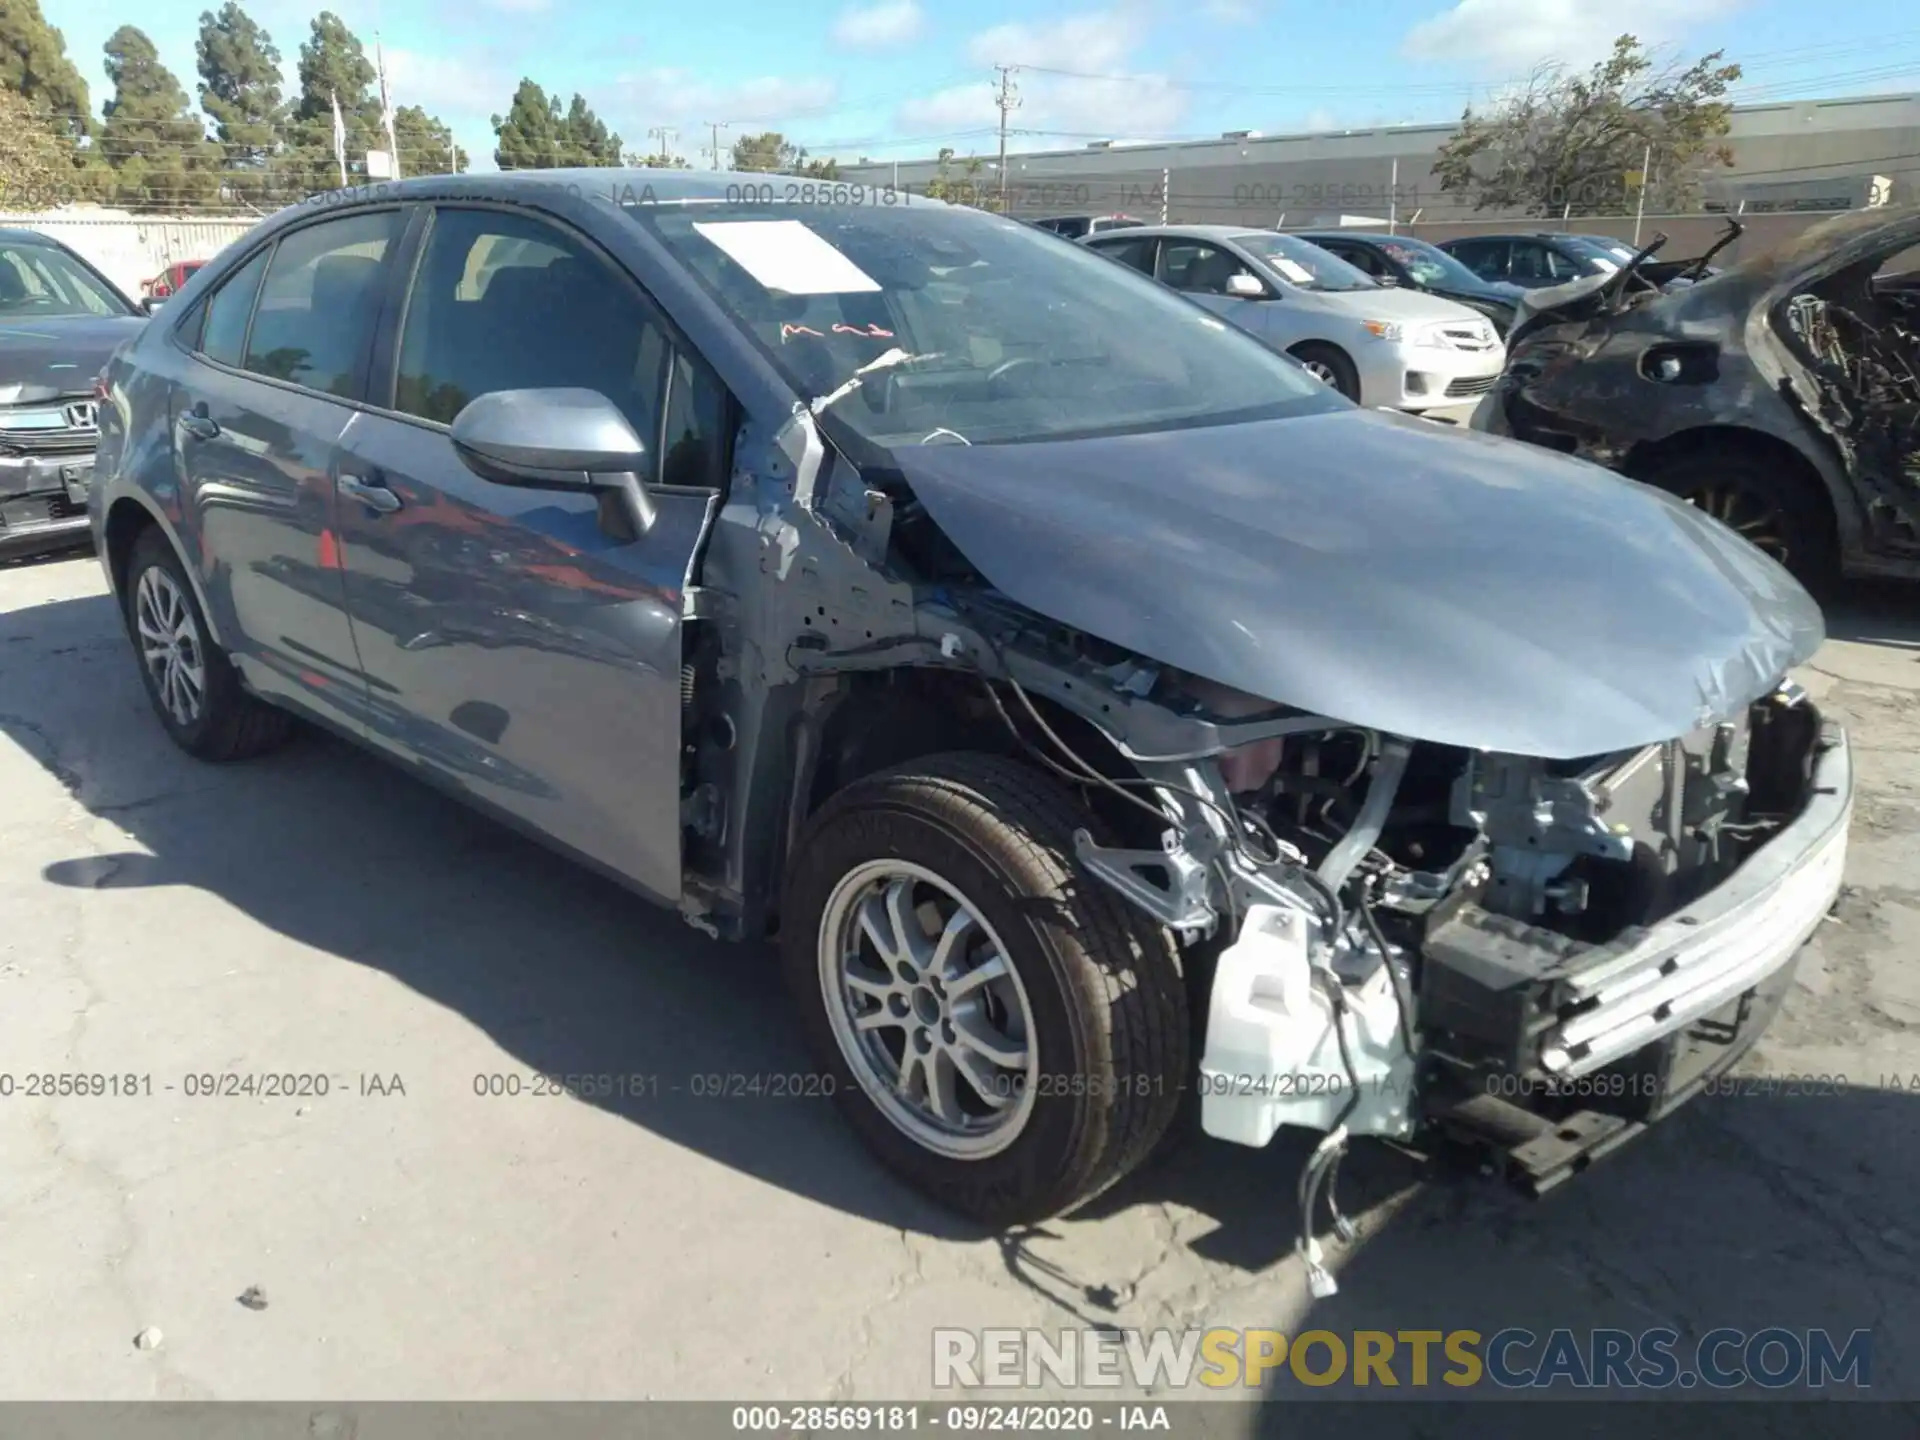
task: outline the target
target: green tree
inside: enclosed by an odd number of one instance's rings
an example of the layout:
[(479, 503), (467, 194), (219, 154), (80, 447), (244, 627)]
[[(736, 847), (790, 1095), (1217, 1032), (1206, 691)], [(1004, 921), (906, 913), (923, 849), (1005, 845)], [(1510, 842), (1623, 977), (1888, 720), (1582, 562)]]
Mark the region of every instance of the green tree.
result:
[(1649, 209), (1678, 210), (1693, 203), (1709, 170), (1732, 163), (1731, 153), (1722, 142), (1730, 126), (1729, 86), (1741, 77), (1741, 66), (1725, 63), (1717, 50), (1688, 65), (1659, 63), (1633, 35), (1621, 35), (1610, 56), (1580, 75), (1553, 64), (1537, 70), (1524, 86), (1482, 114), (1468, 107), (1454, 136), (1442, 147), (1434, 168), (1443, 192), (1456, 195), (1477, 210), (1497, 209), (1535, 215), (1631, 213), (1640, 202), (1644, 185)]
[(796, 147), (789, 144), (779, 132), (770, 131), (741, 137), (733, 144), (731, 154), (731, 169), (738, 172), (761, 173), (779, 173), (791, 170), (799, 153)]
[(450, 127), (417, 105), (396, 108), (394, 128), (402, 175), (450, 173), (463, 173), (467, 168), (467, 154), (455, 146)]
[(557, 100), (549, 98), (541, 87), (528, 78), (522, 78), (506, 115), (493, 115), (491, 123), (496, 135), (495, 163), (501, 170), (557, 168), (565, 164), (561, 114)]
[(73, 199), (76, 176), (71, 138), (51, 120), (43, 103), (28, 99), (13, 89), (0, 86), (0, 210), (33, 211)]
[(262, 207), (283, 198), (275, 189), (271, 170), (283, 142), (287, 113), (281, 90), (280, 54), (268, 34), (233, 0), (228, 0), (218, 12), (202, 12), (196, 46), (200, 106), (211, 120), (224, 157), (227, 189), (234, 199)]
[(37, 0), (0, 0), (0, 89), (13, 91), (36, 105), (55, 132), (73, 139), (92, 133), (91, 106), (87, 84), (67, 54), (63, 33), (46, 21)]
[(349, 178), (363, 170), (366, 150), (385, 148), (377, 99), (368, 96), (376, 71), (361, 42), (335, 13), (323, 11), (312, 20), (308, 40), (300, 46), (298, 69), (300, 88), (288, 129), (289, 149), (279, 169), (292, 196), (335, 188), (340, 184), (334, 144), (333, 97), (337, 98), (345, 131)]
[(562, 148), (568, 166), (617, 167), (621, 162), (621, 140), (619, 135), (612, 133), (587, 104), (583, 97), (576, 93), (572, 98), (570, 108), (561, 124)]
[(683, 170), (691, 168), (686, 157), (663, 152), (655, 153), (627, 152), (623, 158), (623, 163), (629, 167), (646, 168), (677, 169)]
[(997, 209), (997, 201), (980, 178), (985, 163), (979, 156), (969, 156), (956, 175), (954, 168), (955, 151), (944, 147), (937, 154), (935, 178), (927, 182), (925, 193), (928, 197), (982, 209)]
[(829, 179), (838, 177), (837, 162), (832, 159), (810, 159), (805, 148), (789, 143), (781, 133), (769, 131), (743, 137), (733, 145), (731, 167), (735, 171), (762, 173), (782, 173)]
[(202, 208), (220, 196), (219, 158), (179, 81), (160, 61), (152, 40), (138, 28), (123, 24), (104, 43), (105, 71), (115, 93), (106, 103), (96, 145), (113, 171), (112, 200), (117, 204), (133, 210), (156, 211)]

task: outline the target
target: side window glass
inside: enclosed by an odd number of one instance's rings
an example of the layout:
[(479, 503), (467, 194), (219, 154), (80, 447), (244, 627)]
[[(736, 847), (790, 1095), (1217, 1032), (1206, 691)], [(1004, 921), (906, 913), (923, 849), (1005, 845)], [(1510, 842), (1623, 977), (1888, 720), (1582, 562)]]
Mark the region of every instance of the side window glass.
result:
[(1153, 268), (1154, 241), (1152, 237), (1143, 237), (1127, 240), (1101, 244), (1094, 247), (1103, 255), (1150, 275)]
[(397, 231), (399, 213), (387, 211), (345, 217), (313, 225), (285, 236), (276, 247), (267, 270), (248, 343), (244, 369), (340, 396), (352, 396), (356, 371), (378, 309), (383, 263)]
[(1556, 251), (1546, 251), (1544, 255), (1548, 275), (1552, 278), (1563, 281), (1576, 278), (1582, 274), (1582, 267), (1574, 260)]
[(704, 366), (681, 351), (676, 353), (672, 361), (661, 447), (660, 479), (664, 485), (719, 489), (724, 486), (727, 461), (727, 395), (718, 380)]
[(1548, 252), (1541, 244), (1514, 244), (1512, 255), (1512, 277), (1517, 280), (1535, 280), (1552, 278), (1552, 273)]
[(1341, 247), (1332, 251), (1337, 257), (1346, 261), (1370, 276), (1379, 277), (1390, 273), (1386, 264), (1373, 250), (1366, 247)]
[(1225, 295), (1228, 280), (1238, 274), (1251, 274), (1247, 267), (1232, 254), (1212, 245), (1194, 241), (1168, 241), (1162, 248), (1165, 281), (1174, 288), (1191, 293)]
[(395, 405), (400, 411), (446, 425), (475, 397), (500, 390), (531, 388), (585, 388), (599, 392), (617, 405), (650, 448), (656, 447), (671, 344), (662, 328), (636, 292), (602, 260), (557, 229), (530, 218), (499, 212), (448, 208), (437, 213), (411, 289), (400, 345)]
[(241, 366), (248, 322), (271, 249), (270, 245), (263, 249), (231, 276), (207, 302), (198, 350), (208, 358), (233, 367)]

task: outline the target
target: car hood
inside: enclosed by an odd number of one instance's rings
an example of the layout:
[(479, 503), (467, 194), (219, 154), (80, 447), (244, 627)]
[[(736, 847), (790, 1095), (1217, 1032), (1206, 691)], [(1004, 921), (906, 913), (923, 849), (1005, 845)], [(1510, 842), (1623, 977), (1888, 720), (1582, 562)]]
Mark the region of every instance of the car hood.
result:
[(28, 402), (90, 391), (94, 378), (120, 344), (138, 334), (146, 323), (145, 317), (74, 316), (15, 320), (0, 314), (0, 403)]
[(1481, 318), (1478, 314), (1458, 302), (1410, 287), (1382, 287), (1363, 290), (1310, 292), (1318, 300), (1341, 312), (1361, 318), (1412, 321), (1437, 321)]
[(1821, 611), (1786, 571), (1717, 522), (1647, 486), (1537, 447), (1360, 407), (1291, 419), (1049, 443), (902, 448), (894, 458), (932, 519), (993, 586), (1022, 606), (1126, 649), (1265, 699), (1415, 739), (1549, 758), (1594, 756), (1672, 738), (1741, 711), (1825, 639)]

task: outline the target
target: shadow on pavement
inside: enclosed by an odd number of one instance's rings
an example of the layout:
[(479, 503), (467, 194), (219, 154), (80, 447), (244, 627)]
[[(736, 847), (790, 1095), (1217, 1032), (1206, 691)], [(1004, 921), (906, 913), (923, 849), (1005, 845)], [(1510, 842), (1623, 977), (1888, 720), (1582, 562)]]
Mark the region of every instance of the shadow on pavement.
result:
[[(150, 713), (109, 599), (95, 595), (0, 614), (0, 727), (94, 812), (127, 829), (150, 854), (78, 855), (47, 868), (50, 883), (87, 887), (192, 886), (212, 893), (276, 933), (354, 964), (376, 967), (475, 1023), (525, 1068), (556, 1074), (653, 1072), (664, 1077), (804, 1071), (808, 1067), (768, 948), (710, 942), (662, 912), (336, 740), (309, 733), (282, 753), (239, 767), (206, 767), (174, 751)], [(1693, 1334), (1722, 1325), (1876, 1330), (1875, 1392), (1908, 1391), (1891, 1337), (1920, 1333), (1920, 1146), (1913, 1142), (1920, 1077), (1856, 1076), (1803, 1093), (1706, 1097), (1544, 1201), (1524, 1201), (1481, 1181), (1425, 1186), (1420, 1164), (1375, 1144), (1358, 1145), (1342, 1171), (1342, 1206), (1369, 1224), (1342, 1266), (1340, 1293), (1300, 1315), (1265, 1320), (1281, 1329), (1477, 1329), (1668, 1325)], [(949, 1238), (983, 1238), (896, 1184), (867, 1157), (824, 1100), (716, 1104), (666, 1095), (590, 1102), (747, 1175), (887, 1225)], [(1171, 1201), (1217, 1223), (1184, 1242), (1204, 1261), (1257, 1273), (1289, 1256), (1297, 1228), (1294, 1185), (1311, 1136), (1252, 1151), (1201, 1137), (1191, 1114), (1168, 1152), (1090, 1207), (1090, 1218)], [(1008, 1272), (1050, 1294), (1079, 1293), (1070, 1309), (1091, 1324), (1120, 1312), (1103, 1276), (1033, 1275), (1020, 1237), (1005, 1238)], [(1285, 1384), (1271, 1403), (1280, 1412), (1298, 1400), (1356, 1397)], [(1469, 1415), (1418, 1429), (1419, 1434), (1467, 1434)]]
[(1848, 584), (1824, 604), (1830, 635), (1833, 639), (1871, 644), (1920, 653), (1920, 584), (1885, 581), (1862, 581)]

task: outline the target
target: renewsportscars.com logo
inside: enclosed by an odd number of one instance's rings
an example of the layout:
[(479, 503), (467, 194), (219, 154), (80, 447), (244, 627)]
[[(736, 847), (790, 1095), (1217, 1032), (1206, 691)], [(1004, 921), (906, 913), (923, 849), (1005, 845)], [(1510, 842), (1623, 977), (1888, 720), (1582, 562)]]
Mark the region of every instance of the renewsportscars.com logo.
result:
[(1274, 1385), (1536, 1389), (1690, 1389), (1871, 1387), (1872, 1333), (1862, 1328), (1841, 1336), (1824, 1329), (1715, 1329), (1692, 1339), (1664, 1327), (1637, 1332), (1615, 1329), (1533, 1331), (1515, 1327), (1487, 1334), (1473, 1330), (1310, 1330), (1291, 1335), (1277, 1330), (936, 1329), (933, 1333), (934, 1387), (959, 1390), (1120, 1387), (1153, 1392)]

